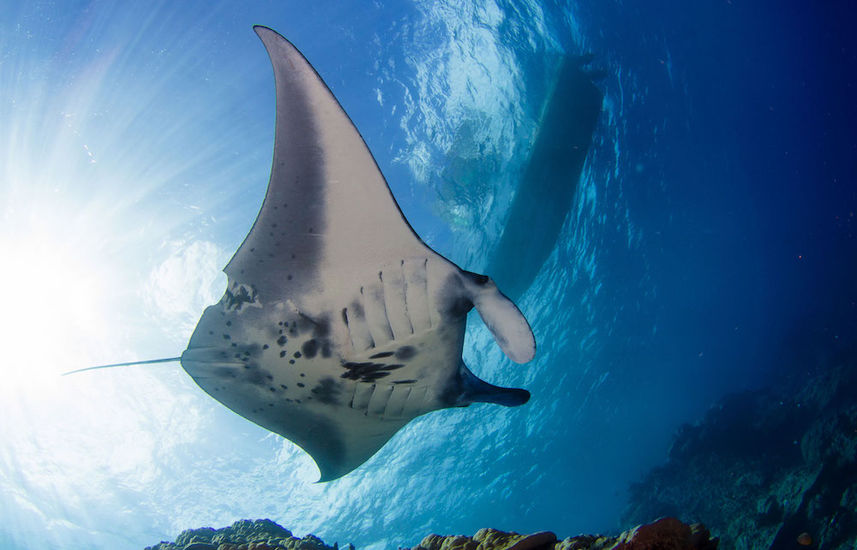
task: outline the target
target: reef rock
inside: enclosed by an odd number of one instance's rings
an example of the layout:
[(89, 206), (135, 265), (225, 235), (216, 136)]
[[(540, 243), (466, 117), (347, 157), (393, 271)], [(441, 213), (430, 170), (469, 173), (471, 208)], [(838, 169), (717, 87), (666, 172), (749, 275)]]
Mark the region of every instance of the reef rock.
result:
[(554, 533), (546, 531), (528, 535), (504, 532), (492, 529), (480, 529), (473, 537), (429, 535), (417, 546), (407, 550), (716, 550), (718, 546), (718, 539), (711, 539), (708, 530), (701, 524), (687, 525), (674, 518), (663, 518), (653, 523), (641, 525), (618, 536), (581, 535), (558, 541)]
[(857, 361), (840, 359), (840, 366), (817, 373), (793, 378), (772, 389), (742, 393), (728, 397), (715, 406), (699, 424), (682, 428), (676, 436), (666, 464), (650, 472), (643, 481), (632, 488), (630, 502), (623, 521), (632, 524), (645, 518), (668, 515), (680, 518), (702, 518), (727, 548), (762, 549), (800, 548), (857, 549), (857, 367)]
[[(339, 550), (337, 542), (332, 546), (328, 546), (319, 538), (311, 534), (301, 538), (294, 537), (290, 531), (268, 519), (254, 520), (240, 520), (223, 529), (203, 528), (183, 531), (174, 542), (162, 542), (144, 550)], [(349, 544), (343, 549), (354, 550), (353, 545)]]
[[(526, 535), (487, 528), (480, 529), (471, 537), (459, 535), (443, 536), (434, 534), (426, 536), (418, 546), (406, 550), (717, 550), (718, 539), (711, 539), (708, 530), (700, 524), (687, 525), (674, 518), (664, 518), (652, 523), (639, 526), (618, 536), (580, 535), (559, 541), (554, 533), (547, 531)], [(312, 535), (297, 540), (288, 530), (269, 520), (242, 520), (229, 527), (217, 530), (210, 528), (183, 531), (174, 542), (162, 542), (145, 550), (339, 550), (336, 542), (331, 548)], [(350, 543), (346, 548), (355, 550)]]

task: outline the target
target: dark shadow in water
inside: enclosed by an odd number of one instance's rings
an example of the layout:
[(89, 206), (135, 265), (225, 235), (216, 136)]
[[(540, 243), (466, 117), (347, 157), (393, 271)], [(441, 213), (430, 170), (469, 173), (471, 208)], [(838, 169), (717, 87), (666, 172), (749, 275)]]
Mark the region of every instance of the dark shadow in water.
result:
[(540, 127), (529, 160), (509, 211), (502, 236), (492, 255), (486, 270), (504, 293), (512, 299), (519, 297), (530, 286), (553, 247), (573, 200), (583, 166), (602, 105), (602, 94), (592, 81), (596, 74), (583, 68), (592, 57), (567, 56), (562, 62), (554, 90), (544, 110)]

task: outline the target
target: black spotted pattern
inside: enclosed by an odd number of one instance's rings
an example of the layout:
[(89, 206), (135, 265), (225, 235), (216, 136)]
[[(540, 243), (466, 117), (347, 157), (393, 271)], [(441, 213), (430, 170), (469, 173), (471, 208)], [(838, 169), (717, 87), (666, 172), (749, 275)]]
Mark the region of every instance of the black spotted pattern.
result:
[(417, 355), (417, 350), (412, 346), (402, 346), (397, 349), (395, 353), (395, 357), (400, 360), (408, 360), (412, 358)]
[(304, 356), (311, 358), (315, 357), (318, 352), (319, 348), (318, 342), (314, 339), (310, 339), (303, 343), (301, 347), (301, 350)]
[(241, 310), (244, 304), (254, 304), (257, 300), (257, 292), (254, 286), (240, 285), (234, 284), (233, 287), (234, 291), (228, 288), (223, 298), (224, 305), (227, 310)]
[(345, 362), (342, 365), (345, 370), (340, 376), (341, 378), (363, 382), (373, 382), (381, 378), (388, 376), (394, 370), (404, 367), (404, 364), (389, 364), (370, 362)]
[(319, 402), (326, 404), (334, 404), (338, 402), (340, 397), (341, 389), (339, 385), (333, 378), (328, 377), (322, 379), (311, 391)]

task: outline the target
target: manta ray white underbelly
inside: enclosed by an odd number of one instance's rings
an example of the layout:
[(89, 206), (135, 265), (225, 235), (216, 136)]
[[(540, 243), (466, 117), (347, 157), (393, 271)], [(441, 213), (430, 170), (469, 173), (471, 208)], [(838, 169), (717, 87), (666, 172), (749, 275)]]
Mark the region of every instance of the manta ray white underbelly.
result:
[(181, 358), (181, 365), (204, 391), (242, 416), (296, 443), (311, 455), (319, 467), (322, 481), (338, 478), (362, 464), (411, 419), (430, 411), (482, 401), (513, 406), (527, 402), (529, 392), (492, 386), (473, 375), (461, 360), (467, 313), (474, 305), (506, 354), (516, 362), (528, 362), (535, 353), (535, 341), (526, 319), (488, 277), (463, 271), (424, 244), (405, 220), (372, 156), (352, 122), (314, 69), (293, 45), (271, 29), (256, 26), (256, 30), (271, 57), (276, 85), (276, 134), (270, 183), (255, 224), (225, 269), (229, 285), (221, 301), (205, 310)]

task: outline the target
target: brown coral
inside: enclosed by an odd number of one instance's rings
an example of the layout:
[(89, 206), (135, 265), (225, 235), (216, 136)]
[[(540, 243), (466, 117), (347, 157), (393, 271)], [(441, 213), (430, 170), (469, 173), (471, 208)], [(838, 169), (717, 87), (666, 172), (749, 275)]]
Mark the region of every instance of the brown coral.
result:
[(639, 526), (622, 534), (612, 550), (714, 550), (717, 546), (716, 540), (711, 542), (709, 532), (701, 524), (687, 525), (675, 518), (668, 517), (658, 520), (653, 523)]
[[(461, 535), (443, 536), (434, 534), (426, 536), (419, 545), (409, 550), (717, 550), (718, 539), (711, 539), (709, 531), (701, 524), (687, 525), (674, 518), (664, 518), (649, 524), (641, 525), (618, 536), (580, 535), (559, 541), (554, 533), (546, 531), (526, 535), (487, 528), (480, 529), (471, 537)], [(289, 531), (269, 520), (241, 520), (231, 527), (218, 530), (208, 528), (184, 531), (175, 543), (163, 542), (145, 550), (255, 550), (338, 550), (338, 545), (328, 546), (320, 539), (311, 534), (299, 539)], [(349, 550), (355, 550), (349, 543), (345, 548)]]
[(551, 532), (543, 532), (527, 535), (505, 532), (488, 528), (480, 529), (472, 538), (459, 535), (446, 537), (434, 534), (424, 538), (420, 545), (410, 550), (716, 550), (718, 545), (717, 539), (711, 539), (708, 530), (701, 524), (687, 525), (674, 518), (664, 518), (652, 523), (639, 526), (616, 537), (588, 535), (582, 535), (558, 541), (555, 534)]

